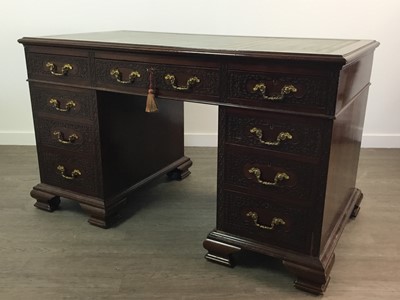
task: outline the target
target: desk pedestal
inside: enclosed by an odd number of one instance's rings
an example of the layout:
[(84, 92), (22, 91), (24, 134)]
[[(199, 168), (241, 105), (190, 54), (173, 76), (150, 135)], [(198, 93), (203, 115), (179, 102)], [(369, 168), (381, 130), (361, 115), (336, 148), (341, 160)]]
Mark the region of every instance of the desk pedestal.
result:
[[(91, 108), (94, 112), (92, 121), (82, 118), (67, 119), (61, 112), (56, 111), (51, 114), (35, 110), (34, 112), (38, 145), (38, 155), (42, 182), (34, 187), (30, 195), (37, 200), (35, 207), (52, 212), (59, 207), (61, 197), (78, 201), (82, 208), (90, 215), (89, 223), (107, 229), (115, 215), (126, 202), (128, 194), (155, 178), (165, 174), (172, 179), (181, 180), (190, 174), (191, 160), (184, 156), (183, 139), (183, 101), (158, 100), (159, 112), (145, 113), (145, 97), (107, 92), (93, 92), (79, 88), (80, 94), (88, 94), (94, 97)], [(48, 88), (31, 82), (31, 99), (43, 98), (43, 89)], [(52, 87), (50, 94), (65, 93), (65, 88)], [(77, 136), (76, 140), (70, 143), (67, 138), (73, 135)], [(62, 136), (52, 134), (60, 131), (59, 127), (63, 130)]]

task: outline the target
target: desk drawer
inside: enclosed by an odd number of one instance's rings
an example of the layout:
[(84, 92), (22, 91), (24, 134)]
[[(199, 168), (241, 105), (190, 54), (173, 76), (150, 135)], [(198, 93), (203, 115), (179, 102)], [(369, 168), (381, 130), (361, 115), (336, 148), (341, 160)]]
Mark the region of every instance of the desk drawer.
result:
[(228, 91), (229, 91), (228, 100), (230, 102), (253, 107), (265, 107), (279, 109), (287, 109), (297, 111), (305, 111), (323, 113), (331, 109), (335, 99), (330, 96), (330, 81), (328, 77), (292, 74), (259, 72), (261, 73), (250, 73), (246, 71), (229, 70), (228, 73), (229, 86)]
[(322, 151), (322, 142), (329, 133), (329, 121), (318, 118), (307, 118), (291, 115), (275, 113), (260, 112), (248, 110), (242, 110), (230, 108), (220, 108), (222, 114), (221, 118), (225, 119), (226, 127), (222, 134), (226, 143), (235, 144), (254, 147), (271, 151), (295, 154), (305, 156), (319, 157)]
[(154, 64), (146, 62), (119, 61), (106, 59), (96, 59), (96, 85), (102, 88), (106, 88), (119, 91), (134, 92), (145, 95), (149, 89), (150, 83), (150, 74), (148, 70), (152, 69), (153, 86), (156, 90), (156, 96), (178, 99), (185, 99), (214, 100), (219, 98), (219, 69), (207, 68), (199, 66), (183, 66), (167, 64)]
[(160, 65), (157, 70), (157, 87), (160, 96), (180, 99), (209, 100), (214, 101), (219, 99), (219, 90), (220, 86), (219, 77), (219, 69), (203, 68), (200, 66), (191, 67), (170, 65)]
[(28, 77), (29, 79), (40, 80), (62, 83), (84, 84), (88, 84), (90, 81), (89, 62), (87, 57), (48, 54), (42, 53), (29, 53), (27, 55), (27, 63)]
[(218, 200), (218, 211), (219, 215), (217, 229), (232, 234), (264, 243), (270, 243), (274, 245), (298, 251), (304, 252), (308, 250), (310, 242), (309, 224), (310, 220), (307, 210), (271, 201), (267, 198), (256, 197), (241, 193), (225, 190)]
[(47, 119), (42, 118), (34, 123), (36, 124), (35, 128), (37, 144), (49, 146), (61, 149), (84, 153), (94, 153), (95, 145), (98, 145), (97, 133), (92, 126), (88, 125), (69, 122), (64, 122), (59, 120)]
[(94, 91), (82, 89), (65, 87), (63, 88), (54, 88), (49, 85), (33, 83), (31, 81), (30, 86), (30, 91), (33, 111), (34, 115), (43, 114), (59, 118), (71, 120), (78, 120), (76, 119), (95, 121), (97, 118), (97, 114), (96, 95)]
[(95, 70), (96, 76), (95, 81), (97, 86), (101, 88), (106, 88), (116, 90), (127, 91), (145, 94), (149, 88), (148, 73), (146, 69), (150, 67), (145, 63), (121, 61), (106, 59), (95, 59)]
[(101, 173), (100, 174), (99, 164), (94, 153), (87, 153), (84, 155), (67, 151), (53, 150), (49, 148), (37, 145), (40, 150), (38, 152), (41, 180), (44, 183), (77, 192), (93, 196), (102, 196)]
[(235, 146), (225, 145), (224, 166), (224, 184), (226, 188), (242, 191), (253, 194), (266, 195), (272, 198), (286, 201), (290, 200), (294, 205), (307, 206), (311, 205), (315, 197), (314, 193), (319, 185), (317, 172), (318, 166), (314, 164), (285, 159), (271, 155), (265, 155), (264, 151), (240, 146)]

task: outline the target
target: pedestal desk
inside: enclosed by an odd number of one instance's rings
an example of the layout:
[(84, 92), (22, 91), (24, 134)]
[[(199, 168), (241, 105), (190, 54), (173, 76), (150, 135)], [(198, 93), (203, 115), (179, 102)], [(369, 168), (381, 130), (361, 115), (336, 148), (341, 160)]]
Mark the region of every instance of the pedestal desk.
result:
[(30, 193), (37, 201), (35, 206), (51, 212), (58, 207), (61, 197), (76, 200), (90, 216), (89, 223), (106, 228), (111, 218), (126, 200), (127, 194), (163, 173), (180, 180), (190, 174), (191, 160), (183, 155), (183, 102), (187, 101), (219, 105), (217, 204), (217, 225), (204, 242), (208, 260), (232, 266), (232, 255), (242, 249), (253, 251), (282, 259), (284, 265), (297, 276), (295, 287), (314, 293), (323, 293), (329, 281), (329, 274), (334, 262), (334, 249), (349, 217), (357, 216), (362, 194), (355, 186), (360, 146), (374, 50), (378, 45), (377, 41), (217, 36), (119, 31), (19, 39), (25, 47), (28, 75), (35, 129), (41, 182)]

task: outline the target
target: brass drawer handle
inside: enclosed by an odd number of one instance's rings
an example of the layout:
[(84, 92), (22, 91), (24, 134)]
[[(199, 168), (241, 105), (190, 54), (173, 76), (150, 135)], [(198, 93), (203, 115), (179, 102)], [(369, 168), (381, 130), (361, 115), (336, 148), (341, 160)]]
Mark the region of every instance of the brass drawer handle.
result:
[(259, 183), (263, 185), (274, 186), (278, 186), (279, 182), (283, 180), (287, 180), (291, 177), (284, 172), (280, 172), (276, 173), (275, 177), (273, 182), (270, 182), (261, 180), (261, 170), (258, 168), (253, 167), (248, 170), (248, 171), (250, 174), (254, 174), (258, 182)]
[(56, 99), (53, 98), (49, 100), (49, 102), (57, 111), (66, 112), (75, 107), (76, 105), (77, 104), (73, 101), (72, 100), (67, 102), (65, 106), (65, 108), (60, 108), (60, 102)]
[(251, 218), (256, 226), (262, 229), (268, 230), (272, 230), (278, 225), (285, 225), (286, 223), (283, 219), (275, 217), (272, 219), (271, 224), (270, 226), (260, 224), (259, 222), (258, 224), (258, 214), (255, 212), (250, 211), (250, 212), (247, 213), (246, 216)]
[(263, 134), (262, 130), (256, 127), (255, 127), (251, 129), (250, 128), (250, 133), (252, 133), (259, 139), (260, 143), (267, 145), (273, 146), (277, 146), (280, 145), (281, 141), (288, 140), (292, 139), (293, 138), (291, 134), (288, 132), (280, 132), (276, 138), (276, 141), (265, 141), (262, 139), (263, 135)]
[(134, 82), (136, 78), (140, 78), (141, 76), (139, 72), (137, 71), (132, 71), (129, 75), (129, 79), (127, 80), (122, 80), (122, 74), (117, 67), (113, 69), (111, 69), (110, 74), (117, 82), (124, 84), (129, 84)]
[(192, 86), (198, 83), (200, 83), (200, 79), (199, 78), (195, 76), (188, 79), (186, 85), (187, 86), (177, 86), (175, 83), (176, 79), (174, 75), (172, 74), (166, 74), (164, 78), (170, 86), (171, 85), (175, 90), (184, 91), (189, 90)]
[(61, 165), (59, 165), (58, 164), (57, 169), (60, 173), (63, 178), (70, 180), (76, 179), (78, 177), (82, 175), (80, 170), (76, 169), (75, 169), (72, 171), (70, 176), (66, 175), (65, 174), (65, 167)]
[(71, 144), (77, 140), (78, 139), (78, 135), (74, 133), (69, 136), (68, 139), (65, 139), (63, 133), (59, 131), (55, 131), (54, 130), (53, 135), (57, 136), (58, 142), (65, 144)]
[(59, 76), (67, 75), (69, 71), (73, 69), (72, 65), (68, 64), (63, 65), (62, 69), (61, 67), (61, 72), (57, 72), (57, 66), (52, 62), (48, 62), (47, 61), (46, 66), (50, 71), (52, 75)]
[(253, 91), (255, 92), (260, 91), (260, 92), (264, 99), (273, 101), (280, 100), (281, 100), (288, 94), (297, 92), (297, 88), (295, 86), (291, 85), (285, 85), (283, 86), (279, 95), (269, 96), (265, 94), (267, 89), (266, 85), (263, 83), (258, 83), (253, 87)]

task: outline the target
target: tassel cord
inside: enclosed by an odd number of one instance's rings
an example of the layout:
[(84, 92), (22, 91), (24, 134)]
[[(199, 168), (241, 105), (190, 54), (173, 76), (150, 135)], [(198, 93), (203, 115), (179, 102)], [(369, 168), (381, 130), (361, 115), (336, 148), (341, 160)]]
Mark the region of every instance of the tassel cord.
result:
[(155, 99), (155, 93), (153, 81), (153, 70), (151, 69), (149, 69), (149, 87), (147, 96), (146, 107), (145, 111), (149, 113), (157, 112), (158, 110), (157, 105)]

